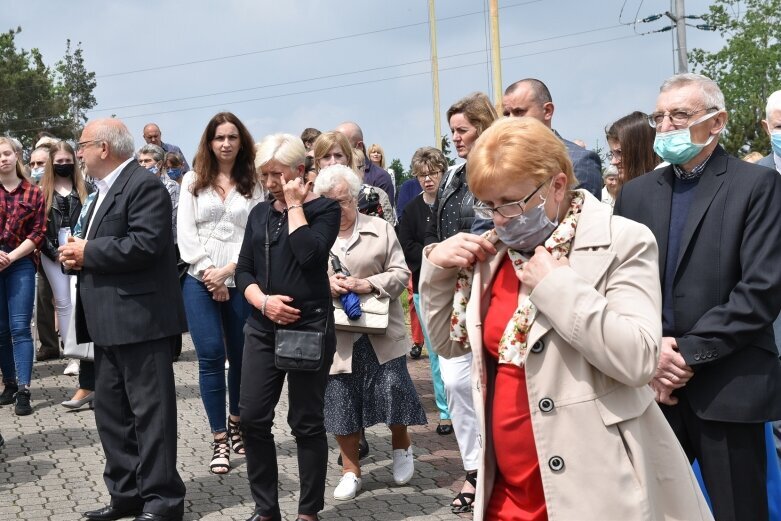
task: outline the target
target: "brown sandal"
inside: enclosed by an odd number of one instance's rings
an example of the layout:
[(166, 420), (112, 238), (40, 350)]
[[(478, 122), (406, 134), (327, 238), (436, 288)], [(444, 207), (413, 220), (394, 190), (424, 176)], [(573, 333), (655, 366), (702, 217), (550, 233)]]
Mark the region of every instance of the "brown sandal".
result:
[(240, 427), (241, 427), (240, 422), (236, 422), (229, 418), (228, 419), (228, 436), (230, 439), (231, 447), (234, 452), (241, 455), (245, 454), (245, 449)]

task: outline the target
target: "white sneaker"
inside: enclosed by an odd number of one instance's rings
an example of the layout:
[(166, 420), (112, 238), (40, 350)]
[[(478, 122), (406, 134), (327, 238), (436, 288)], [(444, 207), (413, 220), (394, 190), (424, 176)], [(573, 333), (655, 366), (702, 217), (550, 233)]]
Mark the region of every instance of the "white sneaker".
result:
[(334, 491), (333, 497), (337, 500), (350, 500), (355, 498), (357, 492), (361, 490), (361, 478), (357, 477), (353, 472), (348, 472), (343, 475)]
[(63, 375), (74, 376), (79, 375), (80, 367), (79, 360), (71, 359), (63, 373)]
[(410, 481), (414, 473), (414, 462), (412, 446), (405, 450), (403, 449), (393, 450), (393, 477), (396, 484), (403, 485)]

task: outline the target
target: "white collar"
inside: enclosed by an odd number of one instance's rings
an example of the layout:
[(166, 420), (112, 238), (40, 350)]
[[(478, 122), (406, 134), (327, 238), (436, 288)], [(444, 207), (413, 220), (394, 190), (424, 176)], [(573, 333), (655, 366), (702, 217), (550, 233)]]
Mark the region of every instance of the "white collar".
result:
[(100, 192), (104, 195), (108, 192), (118, 176), (121, 172), (133, 159), (132, 157), (121, 164), (114, 170), (102, 179), (95, 179), (96, 186)]

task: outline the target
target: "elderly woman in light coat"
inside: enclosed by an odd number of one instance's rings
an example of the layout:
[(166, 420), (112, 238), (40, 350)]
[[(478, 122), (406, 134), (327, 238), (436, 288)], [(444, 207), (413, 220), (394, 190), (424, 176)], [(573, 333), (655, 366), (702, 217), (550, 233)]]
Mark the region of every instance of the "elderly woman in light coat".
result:
[(350, 291), (360, 295), (372, 293), (390, 299), (388, 327), (384, 335), (365, 335), (337, 330), (337, 346), (326, 389), (325, 424), (326, 430), (335, 434), (340, 448), (343, 464), (343, 475), (333, 497), (338, 500), (351, 500), (361, 488), (361, 471), (359, 463), (359, 442), (362, 429), (380, 423), (388, 425), (392, 435), (394, 482), (400, 485), (408, 483), (414, 474), (413, 452), (407, 426), (426, 424), (426, 417), (406, 366), (407, 331), (399, 298), (406, 287), (410, 276), (401, 246), (391, 225), (381, 218), (359, 214), (357, 204), (361, 182), (351, 168), (343, 165), (334, 165), (321, 170), (315, 182), (314, 192), (340, 202), (341, 210), (340, 232), (331, 253), (350, 274), (330, 272), (331, 294), (335, 298)]
[(571, 191), (575, 181), (565, 147), (545, 126), (530, 118), (500, 119), (480, 136), (468, 159), (469, 185), (480, 203), (475, 212), (493, 218), (495, 229), (481, 236), (460, 234), (425, 249), (420, 286), (423, 310), (434, 349), (443, 357), (458, 356), (469, 350), (473, 353), (472, 388), (480, 429), (481, 459), (474, 519), (623, 520), (708, 520), (712, 518), (683, 452), (647, 385), (656, 370), (661, 338), (661, 295), (657, 264), (658, 250), (652, 233), (642, 225), (611, 215), (610, 208), (582, 190)]

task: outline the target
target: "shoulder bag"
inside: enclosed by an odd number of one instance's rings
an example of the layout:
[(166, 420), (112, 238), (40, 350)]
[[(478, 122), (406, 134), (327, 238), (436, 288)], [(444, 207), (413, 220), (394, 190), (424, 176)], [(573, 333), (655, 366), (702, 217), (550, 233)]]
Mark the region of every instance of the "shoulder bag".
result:
[[(295, 323), (287, 327), (279, 327), (274, 323), (275, 365), (279, 370), (290, 371), (315, 372), (322, 368), (325, 346), (325, 334), (328, 324), (329, 310), (322, 307), (316, 307), (310, 311), (313, 316), (303, 316)], [(266, 294), (271, 295), (270, 280), (270, 237), (269, 224), (273, 202), (269, 206), (265, 230)]]

